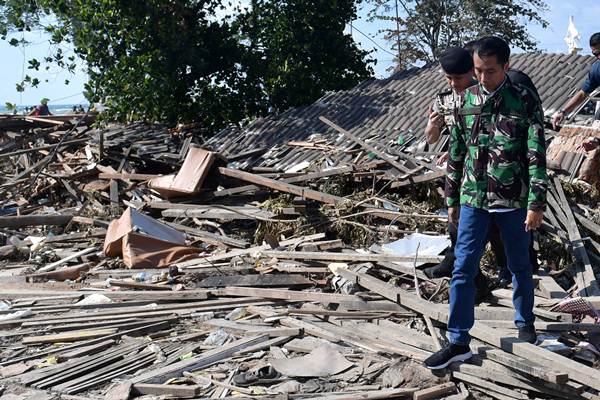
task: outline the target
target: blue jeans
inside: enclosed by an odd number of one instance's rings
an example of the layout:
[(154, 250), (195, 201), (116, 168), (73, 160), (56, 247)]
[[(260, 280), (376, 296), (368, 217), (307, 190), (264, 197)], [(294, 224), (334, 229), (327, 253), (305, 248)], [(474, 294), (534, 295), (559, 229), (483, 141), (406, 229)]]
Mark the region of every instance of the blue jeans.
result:
[(468, 206), (461, 206), (458, 230), (458, 237), (455, 249), (456, 260), (454, 266), (450, 287), (450, 312), (448, 326), (450, 343), (468, 345), (470, 341), (469, 330), (473, 327), (474, 321), (475, 283), (474, 279), (479, 269), (479, 264), (486, 241), (488, 228), (492, 220), (496, 222), (505, 248), (508, 268), (512, 274), (513, 294), (513, 303), (515, 310), (515, 325), (519, 327), (533, 325), (535, 318), (533, 313), (534, 293), (532, 274), (532, 267), (529, 257), (529, 247), (532, 235), (524, 230), (527, 209), (522, 209), (501, 213), (490, 213), (486, 210), (473, 208)]

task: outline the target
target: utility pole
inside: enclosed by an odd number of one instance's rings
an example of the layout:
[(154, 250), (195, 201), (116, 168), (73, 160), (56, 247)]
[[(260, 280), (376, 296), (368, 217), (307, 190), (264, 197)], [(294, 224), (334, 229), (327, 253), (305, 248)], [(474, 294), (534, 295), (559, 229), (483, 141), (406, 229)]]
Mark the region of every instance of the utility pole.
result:
[(401, 63), (401, 59), (400, 40), (400, 28), (399, 17), (398, 4), (398, 0), (395, 0), (395, 11), (396, 15), (397, 35), (397, 67), (399, 67)]

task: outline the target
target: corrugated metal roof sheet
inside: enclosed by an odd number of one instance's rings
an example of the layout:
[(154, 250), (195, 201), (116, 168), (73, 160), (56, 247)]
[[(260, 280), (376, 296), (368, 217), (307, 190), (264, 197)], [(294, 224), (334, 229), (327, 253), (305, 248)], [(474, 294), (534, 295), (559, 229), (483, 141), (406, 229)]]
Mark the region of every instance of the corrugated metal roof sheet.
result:
[[(416, 134), (422, 142), (427, 118), (427, 109), (437, 93), (447, 88), (445, 80), (438, 65), (430, 65), (421, 68), (398, 72), (386, 79), (366, 81), (347, 91), (329, 92), (310, 106), (292, 109), (280, 114), (259, 119), (243, 129), (228, 128), (220, 132), (208, 141), (207, 145), (224, 154), (237, 154), (252, 148), (281, 146), (274, 159), (266, 160), (266, 155), (243, 162), (244, 167), (270, 166), (284, 169), (300, 161), (317, 159), (324, 154), (320, 151), (284, 146), (287, 141), (306, 141), (314, 134), (320, 134), (323, 138), (345, 150), (353, 146), (351, 142), (319, 121), (318, 117), (323, 115), (363, 139), (377, 137), (379, 143), (394, 143), (400, 134)], [(536, 85), (547, 116), (553, 114), (573, 94), (578, 90), (595, 58), (590, 56), (536, 53), (515, 54), (511, 59), (511, 66), (528, 74)], [(330, 157), (337, 163), (351, 160), (354, 156), (342, 153)], [(430, 151), (439, 151), (444, 143), (437, 143)]]

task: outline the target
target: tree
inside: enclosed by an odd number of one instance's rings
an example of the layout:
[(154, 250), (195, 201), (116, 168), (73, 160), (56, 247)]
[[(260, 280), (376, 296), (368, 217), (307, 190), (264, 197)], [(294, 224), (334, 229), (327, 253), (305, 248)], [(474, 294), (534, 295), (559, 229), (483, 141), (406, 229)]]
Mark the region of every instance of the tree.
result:
[(527, 32), (527, 23), (537, 23), (545, 27), (549, 24), (542, 18), (541, 13), (548, 8), (543, 0), (368, 0), (373, 8), (369, 14), (371, 19), (393, 22), (390, 27), (382, 30), (386, 40), (390, 41), (398, 53), (397, 66), (402, 69), (418, 63), (435, 62), (446, 47), (460, 45), (485, 35), (499, 35), (513, 45), (524, 50), (536, 50), (536, 42)]
[(350, 34), (344, 33), (345, 26), (356, 18), (356, 5), (354, 0), (298, 0), (294, 1), (260, 0), (251, 0), (251, 11), (241, 17), (240, 26), (242, 34), (247, 40), (250, 56), (254, 60), (250, 64), (260, 68), (255, 74), (266, 91), (269, 105), (280, 110), (312, 103), (326, 91), (348, 89), (373, 75), (373, 71), (370, 65), (374, 60), (365, 60), (369, 53), (358, 48)]
[[(255, 7), (248, 10), (232, 6), (229, 0), (0, 0), (0, 34), (13, 45), (28, 45), (24, 39), (17, 39), (11, 33), (42, 29), (50, 34), (52, 54), (42, 60), (30, 60), (28, 68), (33, 71), (55, 65), (73, 71), (78, 59), (82, 61), (90, 78), (86, 88), (88, 100), (106, 104), (109, 118), (120, 120), (145, 120), (168, 122), (199, 122), (211, 133), (226, 125), (265, 114), (270, 105), (274, 105), (281, 109), (309, 103), (328, 90), (351, 87), (370, 74), (364, 55), (343, 31), (344, 23), (355, 16), (352, 0), (332, 2), (304, 1), (286, 3), (274, 0), (253, 2)], [(41, 82), (28, 74), (23, 82), (18, 83), (18, 91)], [(319, 18), (317, 7), (324, 7), (326, 18)], [(320, 51), (333, 51), (328, 60)], [(339, 4), (341, 12), (338, 16), (333, 2)], [(310, 6), (315, 7), (307, 16), (302, 15)]]

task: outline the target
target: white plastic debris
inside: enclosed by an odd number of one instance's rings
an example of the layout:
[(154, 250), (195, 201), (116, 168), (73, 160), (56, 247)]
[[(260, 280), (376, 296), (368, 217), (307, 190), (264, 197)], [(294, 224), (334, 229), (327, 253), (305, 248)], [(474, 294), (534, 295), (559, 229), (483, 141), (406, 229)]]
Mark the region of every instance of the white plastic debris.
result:
[(229, 336), (229, 334), (222, 329), (221, 328), (215, 331), (214, 331), (208, 335), (208, 336), (203, 342), (204, 345), (218, 346), (222, 346), (228, 340)]
[(10, 304), (4, 301), (0, 301), (0, 311), (5, 311), (11, 309)]
[(79, 305), (94, 305), (112, 303), (112, 300), (106, 296), (98, 293), (96, 293), (86, 297), (77, 303)]
[(239, 319), (242, 318), (247, 315), (247, 311), (246, 311), (245, 307), (237, 307), (225, 316), (225, 319), (234, 321)]
[(299, 172), (304, 170), (310, 166), (310, 164), (308, 161), (305, 161), (301, 162), (292, 166), (286, 170), (285, 169), (285, 173), (294, 173)]
[(20, 310), (13, 313), (2, 315), (0, 315), (0, 321), (3, 321), (23, 318), (32, 315), (32, 313), (30, 309), (26, 309), (24, 310)]
[[(397, 255), (400, 256), (411, 256), (415, 254), (418, 246), (418, 256), (437, 256), (451, 244), (450, 238), (446, 235), (435, 236), (418, 233), (414, 233), (402, 239), (382, 245), (382, 249), (384, 253)], [(397, 264), (404, 264), (408, 266), (412, 266), (412, 262)], [(424, 264), (422, 263), (417, 263), (417, 266)]]

